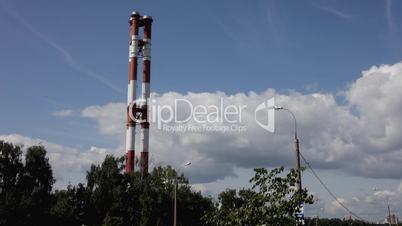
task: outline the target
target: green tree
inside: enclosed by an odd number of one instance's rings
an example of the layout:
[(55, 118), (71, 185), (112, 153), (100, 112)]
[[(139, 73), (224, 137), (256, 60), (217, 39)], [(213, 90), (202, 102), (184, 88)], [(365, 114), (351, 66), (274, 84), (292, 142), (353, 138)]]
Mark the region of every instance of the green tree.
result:
[(20, 147), (12, 145), (12, 144), (0, 141), (0, 225), (17, 225), (22, 211), (21, 205), (22, 193), (22, 180), (24, 172), (24, 167), (22, 161), (22, 151)]
[(52, 207), (50, 213), (52, 217), (52, 221), (55, 225), (64, 226), (78, 225), (82, 225), (86, 222), (85, 219), (87, 215), (89, 208), (89, 196), (87, 190), (83, 184), (78, 184), (77, 186), (73, 186), (69, 185), (66, 190), (56, 190), (54, 194), (53, 199)]
[[(171, 226), (173, 222), (173, 189), (174, 184), (172, 178), (176, 178), (176, 172), (171, 166), (154, 168), (148, 175), (141, 175), (137, 172), (128, 174), (124, 173), (124, 158), (118, 158), (111, 156), (107, 156), (101, 165), (92, 165), (87, 174), (86, 186), (82, 185), (76, 186), (69, 186), (66, 190), (56, 191), (54, 197), (54, 203), (51, 212), (54, 222), (60, 225), (124, 225), (147, 226)], [(188, 180), (181, 174), (178, 178), (182, 185), (178, 188), (178, 226), (190, 225), (197, 226), (205, 225), (201, 219), (204, 214), (213, 208), (213, 204), (210, 198), (205, 198), (198, 192), (193, 192), (188, 184)]]
[(51, 192), (54, 181), (52, 170), (46, 155), (46, 151), (43, 146), (33, 146), (28, 148), (25, 157), (25, 164), (22, 163), (22, 151), (20, 146), (15, 146), (6, 142), (0, 141), (0, 194), (1, 198), (0, 202), (0, 223), (3, 225), (42, 225), (50, 222), (49, 213), (51, 205), (52, 196)]
[[(176, 177), (180, 183), (177, 191), (178, 207), (178, 226), (210, 226), (286, 225), (294, 225), (293, 216), (302, 203), (312, 203), (312, 196), (308, 195), (307, 190), (295, 192), (296, 173), (293, 169), (285, 176), (283, 167), (269, 171), (265, 169), (255, 169), (255, 176), (249, 181), (253, 184), (251, 189), (243, 189), (238, 191), (229, 189), (221, 193), (218, 198), (218, 204), (214, 206), (211, 198), (203, 197), (201, 193), (192, 191), (187, 179), (183, 175), (179, 175), (171, 166), (154, 168), (149, 174), (141, 175), (137, 172), (128, 174), (124, 173), (124, 158), (120, 157), (107, 156), (100, 165), (92, 165), (86, 176), (86, 184), (70, 185), (65, 189), (52, 192), (54, 180), (50, 164), (43, 146), (32, 146), (27, 149), (24, 162), (22, 148), (6, 142), (0, 141), (0, 225), (21, 225), (97, 226), (101, 225), (108, 226), (130, 225), (135, 226), (171, 226), (173, 222), (173, 196)], [(326, 219), (318, 219), (319, 225), (372, 225), (372, 224), (356, 220)], [(315, 225), (315, 219), (306, 219), (307, 225)]]
[(309, 195), (306, 188), (299, 192), (295, 192), (296, 174), (295, 170), (291, 170), (288, 174), (283, 177), (281, 175), (284, 170), (283, 166), (272, 170), (268, 170), (263, 168), (255, 169), (255, 175), (250, 181), (252, 184), (252, 189), (242, 189), (237, 194), (235, 190), (228, 190), (219, 195), (219, 200), (218, 207), (203, 218), (209, 223), (218, 226), (247, 226), (270, 225), (283, 225), (294, 224), (293, 216), (300, 208), (302, 203), (313, 203), (313, 197)]
[(25, 163), (23, 179), (23, 189), (22, 193), (23, 197), (22, 203), (23, 203), (27, 219), (27, 224), (32, 225), (41, 225), (49, 223), (49, 213), (51, 206), (51, 200), (52, 196), (51, 193), (52, 187), (55, 182), (49, 160), (46, 156), (46, 149), (40, 145), (38, 146), (33, 146), (28, 148), (25, 157)]

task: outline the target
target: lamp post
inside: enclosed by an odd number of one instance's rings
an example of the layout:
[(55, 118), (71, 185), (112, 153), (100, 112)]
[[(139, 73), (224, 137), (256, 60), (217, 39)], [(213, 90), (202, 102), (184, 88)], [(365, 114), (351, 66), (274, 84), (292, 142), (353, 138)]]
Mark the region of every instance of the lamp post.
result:
[[(388, 219), (389, 219), (388, 221), (389, 225), (392, 225), (391, 213), (389, 201), (388, 197), (387, 196), (386, 200), (388, 211)], [(374, 187), (373, 190), (376, 191), (380, 191), (378, 188)]]
[[(320, 214), (320, 210), (324, 209), (323, 208), (319, 208), (317, 211), (317, 214), (315, 218), (315, 226), (318, 226), (318, 222)], [(314, 203), (318, 204), (319, 200), (318, 198), (315, 198)]]
[(186, 167), (192, 164), (191, 163), (190, 161), (186, 163), (180, 167), (179, 168), (176, 173), (175, 177), (174, 194), (174, 213), (173, 226), (176, 226), (177, 224), (177, 196), (178, 180), (178, 175), (180, 171), (180, 169), (184, 166)]
[[(286, 108), (279, 106), (274, 106), (274, 110), (278, 110), (276, 111), (282, 110), (286, 111), (290, 113), (294, 120), (294, 141), (295, 145), (296, 163), (296, 172), (297, 176), (296, 181), (296, 193), (300, 193), (302, 189), (301, 174), (300, 152), (299, 144), (299, 140), (297, 134), (297, 121), (295, 116), (293, 112), (290, 110)], [(296, 225), (299, 225), (299, 219), (297, 215), (296, 218)], [(301, 224), (303, 225), (304, 216), (302, 216), (302, 219)], [(303, 203), (300, 203), (300, 207), (302, 204)]]
[(296, 186), (297, 192), (301, 191), (302, 184), (301, 183), (301, 170), (300, 155), (299, 140), (297, 134), (297, 121), (295, 116), (293, 112), (286, 108), (279, 106), (274, 106), (274, 110), (282, 110), (286, 111), (290, 113), (294, 120), (294, 139), (295, 145), (296, 163), (296, 169), (297, 175)]

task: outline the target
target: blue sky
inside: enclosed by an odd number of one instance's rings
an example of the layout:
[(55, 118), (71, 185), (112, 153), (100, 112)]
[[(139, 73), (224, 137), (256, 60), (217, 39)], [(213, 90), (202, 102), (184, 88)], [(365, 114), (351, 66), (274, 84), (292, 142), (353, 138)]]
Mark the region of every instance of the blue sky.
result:
[[(345, 98), (336, 94), (344, 91), (361, 76), (362, 72), (374, 65), (393, 64), (401, 61), (402, 47), (401, 35), (402, 3), (395, 1), (278, 1), (140, 1), (101, 1), (2, 0), (0, 6), (0, 27), (2, 31), (0, 38), (0, 125), (0, 134), (21, 134), (28, 137), (43, 139), (62, 145), (84, 150), (94, 146), (113, 149), (121, 142), (121, 137), (113, 137), (97, 132), (98, 125), (88, 118), (76, 116), (66, 119), (54, 116), (54, 112), (65, 109), (82, 110), (89, 106), (126, 101), (127, 64), (128, 52), (128, 19), (131, 11), (136, 10), (154, 16), (152, 55), (152, 92), (163, 94), (172, 91), (184, 94), (188, 92), (200, 93), (221, 91), (228, 94), (255, 92), (260, 93), (271, 87), (282, 94), (294, 90), (302, 94), (314, 92), (331, 93), (341, 105)], [(354, 195), (362, 192), (346, 190), (336, 184), (340, 181), (354, 181), (354, 177), (345, 176), (338, 178), (338, 172), (324, 170), (322, 174), (335, 176), (334, 185), (343, 195)], [(358, 189), (361, 184), (369, 188), (377, 179), (358, 177), (360, 181), (351, 186)], [(394, 178), (381, 181), (388, 186), (397, 186), (400, 181)], [(239, 180), (233, 184), (241, 184), (245, 180)], [(318, 189), (319, 184), (312, 186)]]

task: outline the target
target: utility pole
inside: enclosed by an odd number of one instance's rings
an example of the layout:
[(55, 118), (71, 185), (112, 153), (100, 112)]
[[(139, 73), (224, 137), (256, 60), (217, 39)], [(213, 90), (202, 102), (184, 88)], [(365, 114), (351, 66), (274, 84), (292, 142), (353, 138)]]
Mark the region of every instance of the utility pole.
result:
[(178, 181), (178, 176), (180, 172), (180, 170), (183, 166), (187, 167), (191, 165), (191, 161), (188, 162), (180, 167), (176, 172), (174, 186), (174, 213), (173, 226), (177, 226), (177, 197)]
[(177, 174), (175, 178), (174, 193), (174, 217), (173, 226), (176, 226), (177, 224), (177, 191), (178, 185)]
[[(388, 216), (387, 220), (389, 225), (392, 225), (391, 220), (392, 222), (391, 213), (389, 201), (389, 198), (387, 197), (386, 196), (386, 200), (388, 212)], [(373, 191), (379, 191), (381, 190), (375, 187), (373, 187)], [(398, 223), (397, 224), (398, 226)]]
[[(284, 110), (290, 113), (292, 116), (294, 120), (294, 140), (295, 144), (296, 164), (296, 172), (297, 176), (296, 183), (296, 193), (297, 193), (301, 194), (302, 190), (301, 168), (300, 157), (300, 153), (299, 140), (297, 134), (297, 121), (295, 116), (292, 111), (286, 108), (279, 106), (274, 106), (274, 110)], [(296, 225), (303, 225), (304, 217), (303, 213), (295, 214), (297, 215), (301, 214), (301, 218), (298, 217), (300, 216), (296, 216)], [(302, 203), (300, 203), (300, 207), (302, 208)]]
[(388, 221), (389, 225), (392, 225), (391, 221), (392, 222), (390, 207), (389, 202), (387, 199), (388, 213), (389, 213), (388, 217)]
[(301, 170), (300, 155), (299, 140), (297, 136), (297, 133), (295, 133), (295, 145), (296, 159), (296, 163), (297, 177), (296, 184), (297, 192), (301, 192), (302, 187), (301, 180)]

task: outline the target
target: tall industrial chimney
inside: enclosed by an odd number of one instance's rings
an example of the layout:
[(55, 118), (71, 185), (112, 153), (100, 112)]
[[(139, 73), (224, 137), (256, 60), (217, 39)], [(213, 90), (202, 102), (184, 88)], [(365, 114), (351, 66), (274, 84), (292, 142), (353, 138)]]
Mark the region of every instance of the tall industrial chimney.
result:
[(142, 117), (141, 126), (141, 159), (140, 157), (141, 173), (148, 173), (149, 144), (149, 133), (148, 110), (148, 101), (150, 97), (150, 83), (151, 61), (151, 33), (152, 17), (148, 16), (142, 17), (142, 22), (144, 26), (144, 30), (143, 37), (144, 35), (142, 50), (143, 55), (143, 59), (142, 70), (143, 70), (142, 77), (142, 98), (143, 100), (141, 108), (143, 113)]
[[(128, 97), (127, 98), (127, 119), (126, 142), (126, 173), (134, 172), (135, 158), (135, 132), (136, 124), (139, 123), (141, 127), (140, 138), (141, 155), (140, 156), (140, 170), (142, 174), (146, 174), (148, 171), (149, 136), (148, 107), (148, 100), (150, 96), (150, 81), (151, 59), (151, 34), (152, 18), (149, 16), (143, 16), (142, 18), (138, 12), (132, 12), (129, 23), (130, 25), (129, 61)], [(138, 58), (142, 58), (143, 62), (142, 67), (142, 94), (140, 102), (136, 99), (137, 87)], [(143, 39), (139, 39), (139, 28), (143, 26)]]

